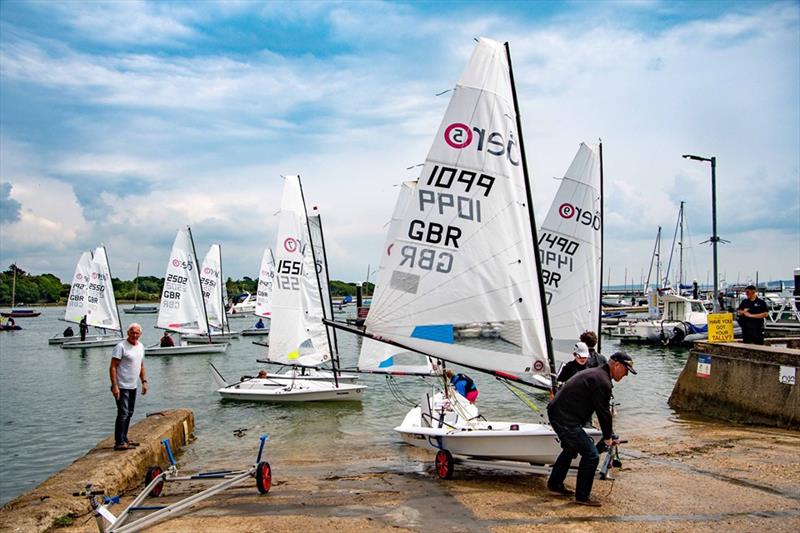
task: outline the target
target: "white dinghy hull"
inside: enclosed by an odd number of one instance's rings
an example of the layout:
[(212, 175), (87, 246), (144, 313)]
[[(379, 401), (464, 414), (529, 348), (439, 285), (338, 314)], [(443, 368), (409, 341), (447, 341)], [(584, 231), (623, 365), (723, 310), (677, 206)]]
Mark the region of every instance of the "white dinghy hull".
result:
[(221, 353), (225, 353), (229, 345), (226, 343), (215, 343), (207, 344), (188, 345), (180, 346), (164, 347), (156, 346), (146, 347), (145, 351), (145, 355), (151, 356), (172, 355), (189, 355), (198, 354)]
[(93, 348), (98, 347), (104, 347), (115, 346), (124, 339), (118, 336), (112, 338), (104, 337), (94, 338), (94, 339), (87, 337), (85, 341), (80, 341), (80, 337), (73, 337), (77, 339), (63, 342), (60, 344), (62, 348), (67, 349)]
[(332, 382), (292, 379), (285, 380), (253, 378), (236, 384), (218, 389), (217, 392), (224, 398), (245, 401), (276, 402), (276, 403), (322, 401), (361, 401), (363, 391), (367, 388), (366, 386), (342, 383), (336, 388)]

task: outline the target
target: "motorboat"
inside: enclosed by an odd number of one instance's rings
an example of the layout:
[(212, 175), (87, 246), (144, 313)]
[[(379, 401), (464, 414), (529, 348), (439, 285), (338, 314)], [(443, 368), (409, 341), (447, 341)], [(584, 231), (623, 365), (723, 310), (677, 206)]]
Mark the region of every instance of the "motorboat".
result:
[(256, 309), (257, 297), (248, 292), (244, 292), (234, 299), (227, 312), (228, 318), (241, 318), (252, 317)]

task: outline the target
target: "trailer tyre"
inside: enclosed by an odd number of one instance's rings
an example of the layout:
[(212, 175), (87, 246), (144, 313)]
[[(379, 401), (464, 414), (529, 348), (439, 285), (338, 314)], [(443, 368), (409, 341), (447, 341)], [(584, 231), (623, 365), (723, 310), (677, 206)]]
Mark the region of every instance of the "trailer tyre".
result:
[(435, 460), (435, 467), (437, 476), (441, 479), (449, 479), (452, 477), (454, 469), (454, 460), (452, 454), (447, 450), (439, 450), (436, 455)]
[(256, 483), (259, 493), (264, 494), (268, 493), (271, 487), (272, 477), (271, 468), (268, 462), (262, 461), (256, 466)]
[[(157, 466), (151, 466), (147, 469), (144, 482), (147, 487), (153, 480), (162, 475), (163, 471), (161, 467), (156, 465)], [(162, 480), (158, 483), (150, 490), (149, 495), (153, 497), (157, 497), (160, 496), (163, 490), (164, 482), (163, 477)]]

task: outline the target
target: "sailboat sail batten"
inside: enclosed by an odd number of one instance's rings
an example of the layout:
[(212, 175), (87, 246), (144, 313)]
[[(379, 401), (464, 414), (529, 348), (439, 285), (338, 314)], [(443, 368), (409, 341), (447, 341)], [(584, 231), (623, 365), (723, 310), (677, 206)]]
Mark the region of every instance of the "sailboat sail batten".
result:
[[(393, 219), (392, 235), (382, 258), (373, 305), (365, 323), (367, 331), (443, 359), (490, 371), (546, 373), (547, 359), (540, 281), (536, 264), (531, 220), (507, 56), (501, 43), (481, 38), (455, 90), (415, 187), (398, 202)], [(468, 338), (477, 335), (489, 337), (485, 343), (471, 343)], [(516, 343), (503, 339), (503, 334), (513, 330)], [(398, 329), (398, 322), (413, 322)]]
[(180, 229), (173, 244), (167, 266), (157, 322), (157, 327), (185, 333), (207, 334), (208, 329), (203, 300), (203, 291), (197, 271), (198, 267), (191, 238), (188, 229)]
[(598, 147), (582, 144), (561, 183), (539, 233), (540, 255), (545, 276), (554, 282), (547, 285), (548, 312), (557, 366), (571, 360), (574, 344), (583, 331), (595, 329), (598, 322), (599, 304), (601, 252), (601, 232), (600, 161)]
[(121, 326), (117, 311), (116, 303), (106, 251), (102, 245), (95, 249), (93, 257), (90, 263), (89, 281), (86, 294), (87, 304), (86, 309), (87, 325), (120, 331)]

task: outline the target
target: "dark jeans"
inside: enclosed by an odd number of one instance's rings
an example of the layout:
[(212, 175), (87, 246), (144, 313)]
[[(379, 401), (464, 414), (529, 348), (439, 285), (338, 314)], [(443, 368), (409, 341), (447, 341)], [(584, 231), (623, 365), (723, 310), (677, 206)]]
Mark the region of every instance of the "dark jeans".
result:
[(750, 326), (746, 327), (742, 326), (742, 339), (744, 343), (763, 345), (764, 341), (763, 331), (761, 326)]
[(115, 444), (118, 445), (128, 442), (128, 438), (127, 434), (131, 419), (133, 415), (136, 401), (137, 389), (120, 389), (120, 393), (119, 398), (116, 402), (117, 406), (117, 415), (115, 425)]
[(553, 466), (548, 482), (549, 487), (558, 487), (563, 484), (572, 461), (580, 454), (581, 458), (579, 463), (575, 494), (575, 499), (584, 501), (589, 498), (592, 488), (595, 472), (599, 463), (599, 455), (595, 444), (579, 424), (569, 425), (562, 424), (551, 418), (550, 423), (560, 440), (562, 451)]

